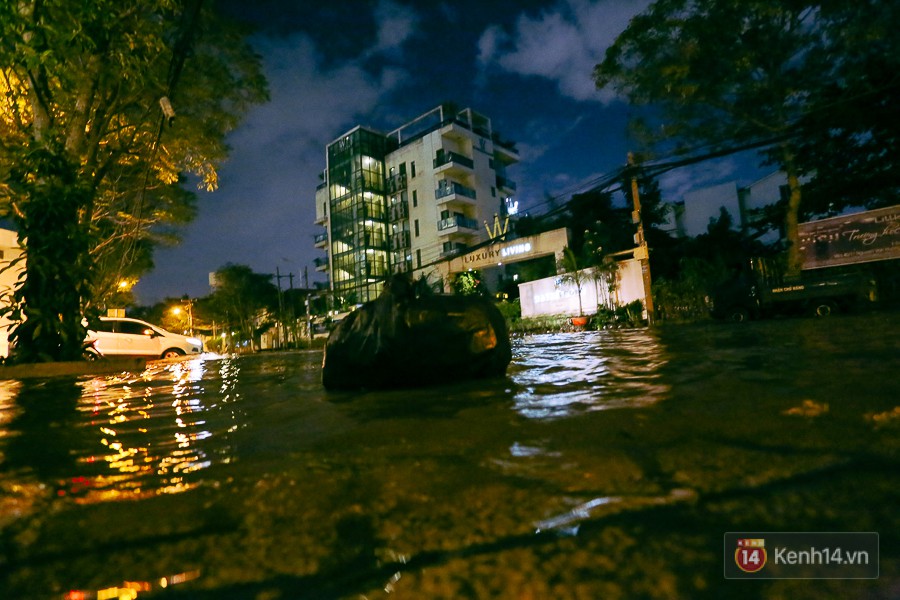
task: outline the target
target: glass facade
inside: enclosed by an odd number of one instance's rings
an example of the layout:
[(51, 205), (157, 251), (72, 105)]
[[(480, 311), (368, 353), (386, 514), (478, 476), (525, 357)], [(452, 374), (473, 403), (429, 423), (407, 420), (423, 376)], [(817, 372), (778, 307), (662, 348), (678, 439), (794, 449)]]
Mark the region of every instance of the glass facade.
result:
[(393, 148), (392, 141), (378, 133), (360, 127), (330, 145), (327, 150), (331, 238), (332, 280), (335, 295), (350, 304), (360, 303), (375, 299), (380, 293), (390, 270), (389, 260), (388, 215), (386, 199), (384, 158)]

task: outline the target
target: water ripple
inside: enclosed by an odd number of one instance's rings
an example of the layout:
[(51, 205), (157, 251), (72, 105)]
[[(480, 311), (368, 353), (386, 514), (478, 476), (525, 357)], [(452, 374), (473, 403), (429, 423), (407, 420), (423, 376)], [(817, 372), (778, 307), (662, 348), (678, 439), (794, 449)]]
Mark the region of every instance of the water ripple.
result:
[(660, 368), (666, 363), (662, 346), (653, 333), (647, 330), (614, 330), (597, 332), (550, 334), (533, 336), (515, 343), (513, 361), (509, 370), (510, 377), (519, 388), (515, 398), (516, 409), (527, 418), (548, 419), (574, 416), (587, 412), (617, 408), (637, 408), (655, 403), (665, 398), (670, 388), (661, 382)]

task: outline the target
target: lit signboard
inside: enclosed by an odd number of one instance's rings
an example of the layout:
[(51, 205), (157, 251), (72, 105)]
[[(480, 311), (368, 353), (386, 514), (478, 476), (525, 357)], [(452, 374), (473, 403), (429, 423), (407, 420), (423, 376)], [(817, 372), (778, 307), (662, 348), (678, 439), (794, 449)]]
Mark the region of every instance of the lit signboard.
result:
[(799, 224), (799, 244), (803, 260), (803, 269), (809, 269), (900, 258), (900, 205), (880, 209), (803, 223)]
[(476, 270), (494, 267), (502, 263), (510, 263), (527, 260), (549, 255), (559, 255), (568, 243), (568, 234), (565, 228), (530, 236), (519, 238), (505, 242), (496, 242), (453, 259), (449, 267), (449, 272), (459, 272), (471, 269)]

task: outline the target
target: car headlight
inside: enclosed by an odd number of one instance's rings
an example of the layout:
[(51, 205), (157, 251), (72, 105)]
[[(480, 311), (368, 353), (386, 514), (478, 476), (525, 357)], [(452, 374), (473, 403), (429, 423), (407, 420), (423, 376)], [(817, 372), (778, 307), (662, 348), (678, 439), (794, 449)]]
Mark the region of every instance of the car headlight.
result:
[(202, 347), (202, 342), (199, 338), (189, 337), (185, 340), (189, 343)]

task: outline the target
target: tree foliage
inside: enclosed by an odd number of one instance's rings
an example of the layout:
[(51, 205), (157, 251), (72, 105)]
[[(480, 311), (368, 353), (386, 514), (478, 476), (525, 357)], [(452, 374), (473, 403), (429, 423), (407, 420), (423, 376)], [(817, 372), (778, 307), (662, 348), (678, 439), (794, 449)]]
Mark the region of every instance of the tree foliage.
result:
[(465, 296), (478, 296), (487, 297), (491, 295), (483, 280), (479, 271), (467, 271), (454, 274), (451, 278), (450, 283), (450, 288), (454, 294)]
[(228, 264), (215, 272), (215, 291), (199, 303), (198, 309), (208, 320), (215, 321), (223, 328), (239, 331), (239, 339), (255, 343), (258, 330), (266, 328), (259, 319), (275, 312), (278, 306), (278, 289), (272, 282), (273, 275), (253, 272), (250, 267), (243, 265)]
[(561, 271), (560, 277), (560, 281), (574, 285), (576, 289), (578, 301), (578, 316), (584, 316), (581, 293), (583, 286), (589, 281), (589, 276), (585, 269), (587, 265), (579, 257), (569, 246), (565, 246), (561, 257), (558, 264), (558, 270)]
[[(243, 33), (218, 17), (202, 0), (97, 0), (88, 4), (61, 0), (26, 0), (0, 3), (0, 211), (15, 222), (26, 257), (26, 282), (15, 292), (13, 316), (26, 320), (13, 331), (20, 360), (76, 359), (83, 336), (82, 315), (96, 309), (104, 294), (113, 292), (122, 278), (134, 278), (152, 265), (152, 246), (173, 237), (171, 227), (189, 221), (194, 215), (193, 195), (181, 188), (185, 174), (193, 174), (207, 190), (217, 187), (216, 167), (226, 156), (224, 137), (251, 103), (263, 100), (266, 95), (259, 59), (243, 41)], [(65, 189), (65, 202), (48, 214)]]
[(710, 307), (707, 299), (714, 296), (723, 284), (741, 277), (747, 270), (751, 257), (765, 255), (764, 246), (743, 233), (734, 230), (732, 218), (728, 212), (722, 209), (719, 218), (711, 221), (706, 232), (693, 238), (672, 239), (665, 250), (651, 253), (651, 269), (654, 275), (653, 286), (654, 302), (658, 319), (663, 320), (691, 320), (708, 316)]
[(897, 117), (896, 99), (900, 93), (900, 6), (895, 2), (863, 0), (857, 2), (823, 2), (821, 6), (822, 18), (828, 24), (827, 47), (821, 51), (827, 56), (823, 63), (827, 70), (820, 91), (811, 98), (810, 109), (800, 120), (797, 141), (797, 162), (801, 170), (816, 176), (804, 189), (804, 211), (813, 214), (835, 213), (847, 205), (873, 208), (896, 204), (900, 187), (900, 171), (896, 167), (896, 158), (900, 152), (900, 121)]
[[(882, 0), (848, 3), (835, 0), (783, 2), (760, 0), (657, 0), (619, 36), (593, 74), (598, 87), (612, 86), (633, 104), (652, 105), (659, 118), (636, 124), (649, 145), (687, 152), (699, 146), (716, 149), (768, 141), (763, 155), (786, 173), (790, 190), (784, 224), (789, 246), (789, 267), (798, 271), (800, 263), (797, 226), (801, 209), (801, 174), (823, 173), (844, 159), (843, 144), (852, 140), (869, 152), (839, 173), (858, 168), (856, 182), (864, 180), (863, 174), (879, 164), (891, 168), (878, 149), (885, 134), (896, 144), (896, 125), (886, 126), (882, 122), (897, 88), (897, 8)], [(862, 115), (858, 109), (874, 105), (878, 110)]]

